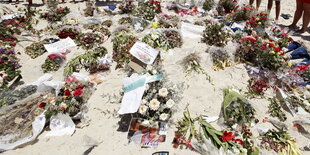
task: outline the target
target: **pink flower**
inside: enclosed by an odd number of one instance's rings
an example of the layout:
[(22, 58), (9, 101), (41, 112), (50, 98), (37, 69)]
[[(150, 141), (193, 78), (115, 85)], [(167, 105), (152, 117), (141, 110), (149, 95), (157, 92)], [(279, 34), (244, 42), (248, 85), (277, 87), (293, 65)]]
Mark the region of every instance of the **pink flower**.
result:
[(257, 42), (257, 39), (252, 36), (244, 36), (246, 37), (242, 37), (241, 40), (247, 39), (248, 40), (249, 40), (253, 42)]

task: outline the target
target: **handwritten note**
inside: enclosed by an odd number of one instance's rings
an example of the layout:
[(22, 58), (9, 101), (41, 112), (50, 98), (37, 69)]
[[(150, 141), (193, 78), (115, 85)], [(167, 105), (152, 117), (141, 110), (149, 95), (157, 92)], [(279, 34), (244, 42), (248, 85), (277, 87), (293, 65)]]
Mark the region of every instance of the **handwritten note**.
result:
[(73, 40), (69, 37), (67, 37), (67, 38), (51, 44), (45, 44), (44, 46), (46, 50), (47, 50), (49, 54), (62, 53), (66, 52), (66, 50), (72, 47), (76, 46), (76, 45)]
[(151, 65), (155, 60), (159, 52), (158, 51), (154, 49), (150, 46), (142, 42), (138, 41), (137, 41), (130, 50), (129, 52), (135, 57), (144, 63), (147, 64)]

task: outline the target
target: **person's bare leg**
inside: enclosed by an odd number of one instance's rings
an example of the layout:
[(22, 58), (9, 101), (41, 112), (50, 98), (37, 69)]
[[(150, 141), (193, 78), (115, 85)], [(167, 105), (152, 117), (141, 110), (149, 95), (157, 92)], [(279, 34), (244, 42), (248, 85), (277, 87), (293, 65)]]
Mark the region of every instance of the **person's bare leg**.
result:
[(268, 0), (268, 3), (267, 10), (269, 14), (271, 10), (273, 5), (273, 0)]
[(254, 2), (254, 0), (250, 0), (250, 5), (252, 6)]
[(260, 6), (261, 2), (261, 0), (257, 0), (256, 3), (256, 9), (258, 10)]
[(296, 29), (297, 27), (296, 25), (300, 19), (302, 15), (303, 11), (303, 3), (301, 2), (298, 1), (300, 0), (296, 0), (296, 10), (294, 16), (293, 23), (290, 25), (289, 26), (290, 29)]
[(306, 32), (307, 29), (310, 21), (310, 4), (308, 3), (303, 3), (303, 12), (304, 10), (303, 17), (303, 22), (302, 27), (298, 32), (302, 33)]
[(279, 18), (281, 8), (281, 4), (280, 1), (276, 1), (275, 4), (276, 2), (276, 18), (274, 19), (278, 20)]

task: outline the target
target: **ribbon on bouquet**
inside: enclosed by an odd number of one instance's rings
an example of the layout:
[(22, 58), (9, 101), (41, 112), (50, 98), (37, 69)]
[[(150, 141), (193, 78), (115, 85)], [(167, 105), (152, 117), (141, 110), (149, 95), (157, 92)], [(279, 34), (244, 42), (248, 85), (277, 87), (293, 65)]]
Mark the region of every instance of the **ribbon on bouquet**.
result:
[(125, 93), (129, 92), (138, 88), (145, 85), (147, 83), (156, 82), (154, 81), (159, 81), (163, 78), (163, 74), (158, 74), (156, 75), (140, 79), (134, 82), (123, 88)]

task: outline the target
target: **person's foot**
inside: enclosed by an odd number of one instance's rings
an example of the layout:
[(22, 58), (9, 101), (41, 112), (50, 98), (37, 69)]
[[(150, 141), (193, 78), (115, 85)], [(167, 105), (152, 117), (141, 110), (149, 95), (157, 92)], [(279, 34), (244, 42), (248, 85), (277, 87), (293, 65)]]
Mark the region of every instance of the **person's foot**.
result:
[(301, 30), (297, 30), (296, 33), (305, 33), (306, 31), (306, 29), (299, 29)]
[(289, 27), (288, 25), (289, 29), (294, 30), (299, 28), (295, 25), (289, 25)]

